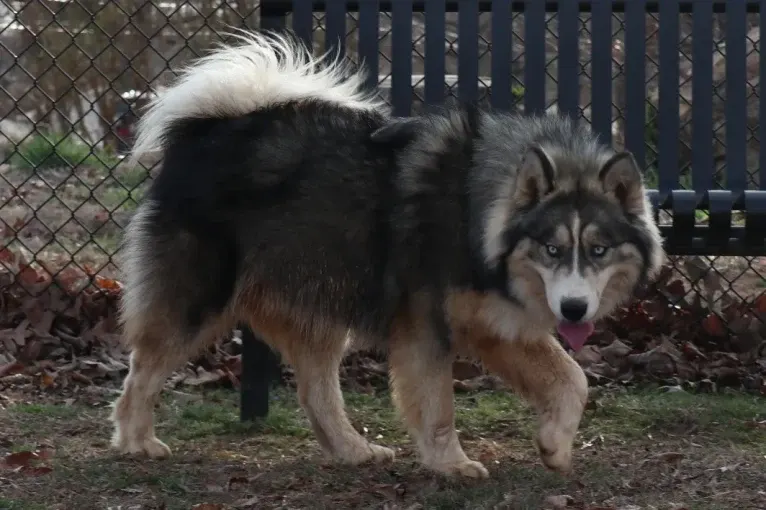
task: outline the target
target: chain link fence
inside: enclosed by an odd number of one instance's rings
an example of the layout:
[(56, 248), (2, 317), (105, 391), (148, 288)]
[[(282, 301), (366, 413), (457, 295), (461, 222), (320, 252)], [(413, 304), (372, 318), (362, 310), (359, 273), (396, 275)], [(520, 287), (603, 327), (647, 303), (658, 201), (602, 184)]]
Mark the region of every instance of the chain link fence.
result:
[[(74, 296), (81, 291), (117, 287), (120, 236), (150, 182), (154, 168), (128, 166), (124, 159), (144, 104), (174, 76), (174, 71), (222, 40), (229, 27), (259, 27), (260, 15), (258, 1), (185, 1), (30, 0), (5, 2), (0, 7), (0, 219), (2, 286), (40, 295), (56, 283)], [(703, 319), (718, 313), (729, 327), (754, 329), (751, 323), (736, 324), (743, 314), (761, 318), (766, 258), (724, 257), (673, 258), (660, 290), (674, 307), (681, 307)], [(525, 87), (545, 87), (550, 109), (555, 109), (557, 94), (558, 18), (554, 12), (547, 15), (546, 47), (547, 83), (524, 84), (524, 13), (512, 17), (514, 93), (521, 110)], [(681, 186), (690, 187), (692, 99), (690, 78), (695, 68), (690, 54), (692, 14), (681, 14), (679, 30), (681, 144), (679, 165)], [(646, 13), (647, 124), (645, 137), (649, 185), (653, 184), (658, 137), (662, 127), (657, 124), (658, 32), (659, 15)], [(759, 15), (748, 17), (748, 118), (748, 161), (751, 189), (758, 189), (759, 127), (758, 67), (760, 38)], [(723, 112), (725, 100), (725, 15), (715, 15), (713, 24), (714, 128), (717, 186), (724, 186), (725, 125)], [(625, 95), (623, 14), (614, 13), (612, 27), (612, 54), (613, 138), (617, 145), (623, 144), (623, 112)], [(425, 26), (424, 14), (413, 14), (412, 99), (415, 112), (423, 107)], [(589, 120), (591, 31), (589, 14), (580, 14), (580, 113)], [(491, 13), (480, 13), (479, 74), (480, 103), (488, 103), (492, 52)], [(460, 42), (457, 36), (457, 14), (447, 13), (445, 36), (445, 96), (454, 95)], [(391, 53), (390, 15), (380, 12), (379, 49), (379, 83), (382, 95), (389, 98)], [(355, 60), (358, 41), (355, 13), (347, 14), (346, 58)], [(314, 14), (315, 52), (324, 51), (324, 15)], [(701, 212), (697, 222), (707, 221)]]

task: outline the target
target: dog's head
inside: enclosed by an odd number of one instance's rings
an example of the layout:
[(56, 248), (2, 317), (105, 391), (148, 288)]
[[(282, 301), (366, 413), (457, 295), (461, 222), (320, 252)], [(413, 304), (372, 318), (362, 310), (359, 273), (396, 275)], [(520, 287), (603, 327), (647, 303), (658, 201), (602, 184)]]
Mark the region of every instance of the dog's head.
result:
[(593, 330), (593, 322), (607, 315), (633, 295), (636, 288), (651, 277), (662, 263), (663, 255), (659, 234), (636, 161), (628, 151), (594, 158), (577, 158), (535, 145), (527, 151), (508, 190), (508, 199), (491, 211), (488, 223), (490, 230), (494, 221), (503, 226), (500, 243), (503, 249), (497, 262), (511, 295), (524, 305), (529, 306), (557, 324), (560, 333), (575, 350), (581, 347)]

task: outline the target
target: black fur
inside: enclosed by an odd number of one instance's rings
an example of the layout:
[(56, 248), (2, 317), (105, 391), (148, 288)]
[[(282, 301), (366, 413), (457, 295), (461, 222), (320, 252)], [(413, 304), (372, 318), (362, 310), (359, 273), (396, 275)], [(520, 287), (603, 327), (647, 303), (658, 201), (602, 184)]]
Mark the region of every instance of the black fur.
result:
[(444, 307), (447, 288), (472, 285), (467, 239), (470, 220), (466, 213), (466, 174), (472, 166), (473, 139), (478, 123), (467, 116), (462, 128), (425, 167), (401, 168), (393, 158), (408, 145), (418, 123), (387, 124), (382, 116), (315, 102), (282, 105), (234, 118), (185, 120), (174, 127), (169, 134), (162, 167), (149, 192), (151, 251), (155, 268), (165, 268), (165, 274), (152, 275), (162, 280), (161, 289), (183, 290), (186, 327), (193, 330), (223, 311), (230, 304), (238, 285), (249, 281), (286, 301), (288, 305), (331, 319), (384, 339), (393, 314), (414, 295), (427, 296), (438, 337), (450, 342)]

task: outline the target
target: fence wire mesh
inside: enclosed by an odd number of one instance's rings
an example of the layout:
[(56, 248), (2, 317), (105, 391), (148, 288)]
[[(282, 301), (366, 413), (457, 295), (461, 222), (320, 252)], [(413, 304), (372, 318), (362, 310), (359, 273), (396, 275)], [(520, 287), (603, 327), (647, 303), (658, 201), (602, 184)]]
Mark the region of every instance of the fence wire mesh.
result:
[[(259, 27), (260, 13), (258, 1), (185, 1), (28, 0), (0, 4), (0, 206), (2, 285), (39, 295), (57, 284), (75, 296), (83, 291), (99, 292), (116, 285), (121, 234), (143, 195), (155, 169), (128, 165), (123, 157), (129, 149), (135, 123), (147, 100), (174, 76), (174, 72), (221, 40), (228, 27)], [(730, 328), (758, 329), (745, 317), (759, 319), (766, 308), (763, 297), (766, 258), (724, 257), (672, 258), (661, 291), (674, 307), (680, 307), (717, 329), (710, 321), (711, 312)], [(525, 87), (545, 87), (549, 107), (555, 107), (557, 98), (558, 19), (555, 13), (547, 14), (545, 83), (524, 84), (524, 13), (515, 13), (511, 21), (513, 52), (514, 96), (520, 109)], [(690, 187), (692, 100), (691, 14), (681, 14), (679, 27), (681, 144), (679, 165), (681, 186)], [(747, 109), (749, 188), (758, 190), (759, 120), (758, 68), (760, 39), (759, 15), (748, 17)], [(714, 122), (716, 186), (724, 186), (725, 124), (725, 15), (715, 15), (713, 24)], [(645, 142), (650, 187), (654, 176), (659, 132), (657, 121), (658, 37), (659, 15), (646, 13), (647, 118)], [(625, 101), (624, 46), (624, 16), (615, 12), (612, 22), (612, 53), (613, 139), (618, 146), (623, 143), (623, 110)], [(423, 106), (426, 19), (421, 12), (412, 17), (413, 36), (412, 55), (414, 112)], [(587, 121), (590, 117), (590, 83), (591, 23), (589, 14), (579, 15), (580, 112)], [(492, 54), (491, 13), (479, 14), (479, 102), (488, 104)], [(446, 75), (445, 96), (455, 95), (459, 48), (457, 14), (447, 13), (444, 49)], [(391, 19), (388, 13), (379, 13), (379, 83), (382, 96), (390, 98), (391, 48)], [(356, 61), (358, 39), (356, 14), (347, 14), (346, 57)], [(324, 15), (314, 13), (315, 52), (324, 52)], [(74, 296), (66, 306), (78, 306)], [(707, 221), (701, 212), (697, 222)], [(662, 222), (672, 220), (663, 213)]]

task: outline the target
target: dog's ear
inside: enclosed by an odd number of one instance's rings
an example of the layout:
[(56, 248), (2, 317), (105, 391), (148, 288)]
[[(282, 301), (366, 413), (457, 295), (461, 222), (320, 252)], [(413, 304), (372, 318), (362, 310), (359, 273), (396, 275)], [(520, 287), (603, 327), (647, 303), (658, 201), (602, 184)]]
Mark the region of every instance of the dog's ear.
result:
[(546, 152), (541, 147), (535, 146), (526, 151), (518, 171), (516, 185), (512, 201), (512, 207), (521, 209), (536, 205), (542, 198), (553, 190), (554, 180), (554, 164)]
[(386, 124), (371, 133), (370, 140), (377, 144), (383, 144), (395, 149), (404, 147), (413, 141), (419, 130), (422, 126), (422, 122), (415, 118), (401, 118), (391, 120)]
[(615, 199), (627, 213), (638, 215), (644, 213), (646, 208), (645, 193), (641, 172), (635, 159), (631, 152), (625, 151), (614, 155), (605, 163), (599, 173), (599, 177), (602, 183), (604, 191), (607, 195)]

